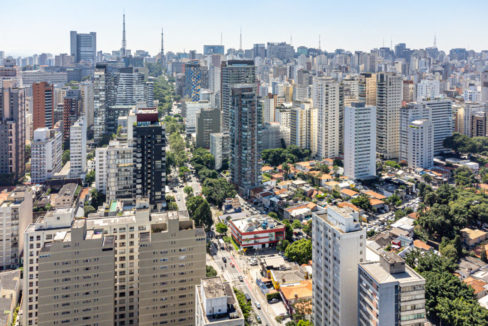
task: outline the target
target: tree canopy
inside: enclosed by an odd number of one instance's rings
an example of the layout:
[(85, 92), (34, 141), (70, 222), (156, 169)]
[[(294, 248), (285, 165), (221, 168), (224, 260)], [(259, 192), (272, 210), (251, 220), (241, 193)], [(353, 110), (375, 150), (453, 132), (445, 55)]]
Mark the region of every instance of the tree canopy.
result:
[(265, 149), (262, 153), (262, 157), (265, 162), (270, 165), (275, 167), (281, 164), (286, 163), (293, 163), (310, 159), (311, 153), (310, 149), (303, 149), (293, 145), (290, 146), (286, 148)]
[(186, 204), (190, 217), (194, 220), (196, 225), (205, 227), (206, 230), (209, 230), (213, 223), (211, 210), (209, 205), (207, 201), (201, 196), (192, 196), (187, 200)]
[(450, 258), (437, 255), (431, 252), (423, 254), (418, 251), (411, 251), (405, 258), (407, 264), (416, 269), (426, 280), (425, 287), (426, 309), (429, 320), (437, 324), (458, 326), (467, 325), (488, 325), (488, 311), (480, 306), (474, 293), (473, 289), (469, 287), (458, 278), (452, 274), (457, 266)]
[(312, 258), (312, 245), (311, 240), (303, 239), (296, 241), (286, 247), (285, 256), (292, 261), (296, 262), (299, 264), (304, 264), (309, 262)]

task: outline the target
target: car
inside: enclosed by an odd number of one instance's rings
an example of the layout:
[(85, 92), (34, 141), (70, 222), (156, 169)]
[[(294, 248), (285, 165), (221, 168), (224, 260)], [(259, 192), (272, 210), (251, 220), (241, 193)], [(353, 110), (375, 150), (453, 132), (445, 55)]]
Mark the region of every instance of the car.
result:
[(238, 278), (240, 282), (243, 282), (244, 280), (242, 276), (243, 275), (239, 275), (239, 277)]
[(262, 322), (261, 319), (259, 315), (256, 315), (256, 319), (259, 324), (263, 323)]
[(245, 297), (248, 302), (251, 301), (251, 298), (249, 294), (247, 293), (245, 293)]
[(271, 304), (275, 303), (279, 301), (279, 299), (275, 298), (274, 298), (268, 302)]
[(227, 261), (226, 257), (222, 257), (223, 262), (226, 263), (227, 263)]
[(255, 304), (256, 308), (260, 310), (261, 308), (261, 307), (260, 303), (256, 302)]

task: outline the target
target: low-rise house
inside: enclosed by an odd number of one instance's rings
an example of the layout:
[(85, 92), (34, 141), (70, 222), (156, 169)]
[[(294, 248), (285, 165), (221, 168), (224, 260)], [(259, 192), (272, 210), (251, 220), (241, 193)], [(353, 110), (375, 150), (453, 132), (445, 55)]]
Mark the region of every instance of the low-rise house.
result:
[(341, 192), (342, 197), (346, 199), (349, 199), (357, 197), (359, 194), (359, 193), (353, 190), (349, 189), (345, 188), (347, 189), (342, 189)]
[(284, 218), (287, 219), (297, 219), (302, 220), (308, 217), (311, 217), (312, 212), (322, 209), (320, 207), (315, 204), (311, 202), (308, 202), (284, 209)]
[(428, 251), (432, 251), (433, 249), (432, 247), (423, 241), (421, 240), (416, 239), (415, 241), (414, 239), (413, 245), (416, 249), (427, 252)]
[(361, 192), (372, 198), (380, 200), (385, 200), (386, 198), (387, 197), (383, 195), (371, 190), (364, 190)]
[(293, 315), (299, 312), (304, 314), (306, 319), (309, 319), (312, 311), (312, 281), (307, 279), (301, 281), (297, 284), (281, 286), (279, 290), (281, 297), (289, 315)]
[(461, 235), (463, 238), (465, 244), (470, 247), (473, 247), (487, 239), (487, 232), (477, 229), (465, 228), (461, 230)]
[(384, 201), (374, 198), (370, 198), (369, 201), (371, 206), (374, 211), (377, 211), (385, 208), (385, 204)]
[(406, 217), (401, 218), (391, 225), (394, 228), (399, 228), (408, 232), (409, 232), (410, 236), (414, 235), (413, 234), (414, 226), (414, 222), (415, 220), (409, 217), (405, 216)]
[(479, 279), (474, 278), (470, 276), (463, 280), (464, 283), (469, 286), (474, 290), (474, 294), (476, 295), (477, 299), (479, 299), (487, 295), (487, 293), (488, 283)]

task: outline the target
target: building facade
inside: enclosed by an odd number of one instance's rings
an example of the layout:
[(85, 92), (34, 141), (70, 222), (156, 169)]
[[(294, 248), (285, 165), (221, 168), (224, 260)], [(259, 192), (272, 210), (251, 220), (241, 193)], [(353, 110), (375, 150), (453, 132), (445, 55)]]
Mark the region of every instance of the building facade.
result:
[(33, 102), (33, 129), (43, 128), (45, 127), (49, 128), (53, 128), (54, 124), (54, 86), (49, 84), (46, 82), (40, 82), (32, 84)]
[(32, 209), (33, 205), (33, 199), (32, 194), (29, 189), (19, 187), (7, 194), (5, 199), (3, 199), (0, 205), (0, 232), (1, 236), (0, 241), (0, 269), (14, 269), (18, 267), (20, 263), (20, 259), (24, 246), (24, 231), (27, 226), (32, 223), (33, 215)]
[(385, 252), (380, 255), (380, 261), (364, 263), (359, 265), (359, 276), (358, 280), (359, 292), (358, 313), (359, 325), (364, 326), (384, 326), (395, 325), (422, 326), (426, 323), (425, 298), (425, 280), (405, 263), (400, 257), (393, 253)]
[(341, 136), (343, 108), (343, 97), (341, 84), (331, 78), (318, 77), (314, 79), (313, 88), (313, 102), (318, 111), (318, 134), (317, 138), (318, 150), (318, 154), (319, 158), (334, 158), (340, 155), (341, 149)]
[(432, 100), (424, 102), (429, 109), (430, 107), (432, 118), (432, 122), (434, 130), (434, 154), (437, 155), (442, 153), (447, 150), (443, 145), (443, 141), (448, 137), (452, 136), (454, 129), (454, 121), (452, 105), (452, 101), (447, 99), (432, 99)]
[(329, 206), (326, 213), (312, 214), (313, 235), (312, 239), (313, 261), (313, 321), (315, 325), (358, 325), (357, 313), (358, 301), (358, 287), (352, 284), (357, 284), (358, 274), (358, 264), (365, 262), (366, 246), (365, 248), (366, 232), (360, 226), (358, 213), (348, 207), (340, 208), (336, 206)]
[(210, 148), (210, 135), (214, 133), (220, 133), (220, 110), (213, 108), (199, 110), (201, 111), (196, 114), (196, 147)]
[(159, 121), (157, 109), (139, 109), (136, 114), (137, 118), (136, 124), (133, 128), (133, 172), (134, 198), (149, 198), (149, 202), (153, 209), (160, 210), (165, 204), (166, 166), (166, 162), (165, 149), (166, 143), (164, 127)]
[(366, 106), (364, 102), (359, 103), (352, 103), (351, 106), (345, 108), (344, 147), (344, 175), (352, 179), (366, 179), (376, 177), (376, 107), (372, 106)]
[(262, 115), (261, 108), (257, 103), (256, 84), (236, 84), (232, 89), (232, 105), (230, 109), (230, 140), (231, 158), (230, 163), (231, 177), (231, 181), (237, 188), (239, 193), (244, 196), (249, 196), (251, 190), (256, 187), (261, 185), (261, 158), (260, 156), (262, 144)]
[(407, 158), (408, 166), (412, 168), (420, 168), (427, 169), (433, 167), (434, 151), (434, 132), (431, 120), (427, 119), (422, 119), (420, 120), (415, 120), (410, 122), (408, 126), (408, 132), (407, 130), (408, 137)]
[(82, 178), (86, 174), (87, 166), (87, 148), (86, 144), (87, 140), (87, 125), (86, 120), (83, 116), (71, 126), (69, 139), (70, 143), (70, 176), (73, 178)]
[(57, 129), (39, 128), (34, 131), (34, 137), (31, 146), (31, 183), (42, 183), (54, 176), (55, 173), (61, 171), (62, 165), (62, 156), (63, 152), (62, 147), (62, 134)]
[(403, 82), (402, 77), (393, 73), (379, 73), (377, 76), (377, 125), (376, 140), (377, 152), (384, 158), (386, 159), (399, 158), (399, 140), (400, 118), (400, 109), (402, 105), (402, 100)]
[(70, 31), (70, 53), (74, 58), (75, 63), (84, 62), (91, 63), (93, 66), (96, 62), (96, 55), (97, 51), (96, 44), (96, 32), (86, 33), (78, 33), (75, 31)]

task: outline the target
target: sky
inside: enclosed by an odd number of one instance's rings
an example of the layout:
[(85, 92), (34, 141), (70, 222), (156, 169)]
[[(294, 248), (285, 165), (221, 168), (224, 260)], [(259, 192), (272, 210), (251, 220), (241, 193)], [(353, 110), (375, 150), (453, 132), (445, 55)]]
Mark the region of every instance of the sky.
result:
[(152, 56), (160, 52), (160, 28), (164, 28), (165, 51), (181, 52), (195, 49), (202, 53), (203, 44), (220, 44), (221, 32), (225, 48), (239, 48), (239, 32), (241, 28), (243, 48), (251, 48), (254, 43), (291, 41), (294, 46), (318, 47), (320, 35), (322, 49), (329, 51), (337, 49), (368, 51), (373, 48), (404, 42), (411, 48), (424, 48), (433, 45), (435, 34), (438, 47), (443, 50), (459, 47), (477, 50), (488, 49), (488, 29), (486, 22), (488, 15), (488, 0), (274, 0), (131, 0), (41, 0), (0, 0), (0, 51), (5, 51), (7, 55), (30, 55), (34, 53), (69, 53), (69, 31), (97, 32), (97, 50), (109, 51), (120, 49), (122, 37), (122, 13), (126, 13), (127, 48), (133, 50), (141, 49), (149, 51)]

